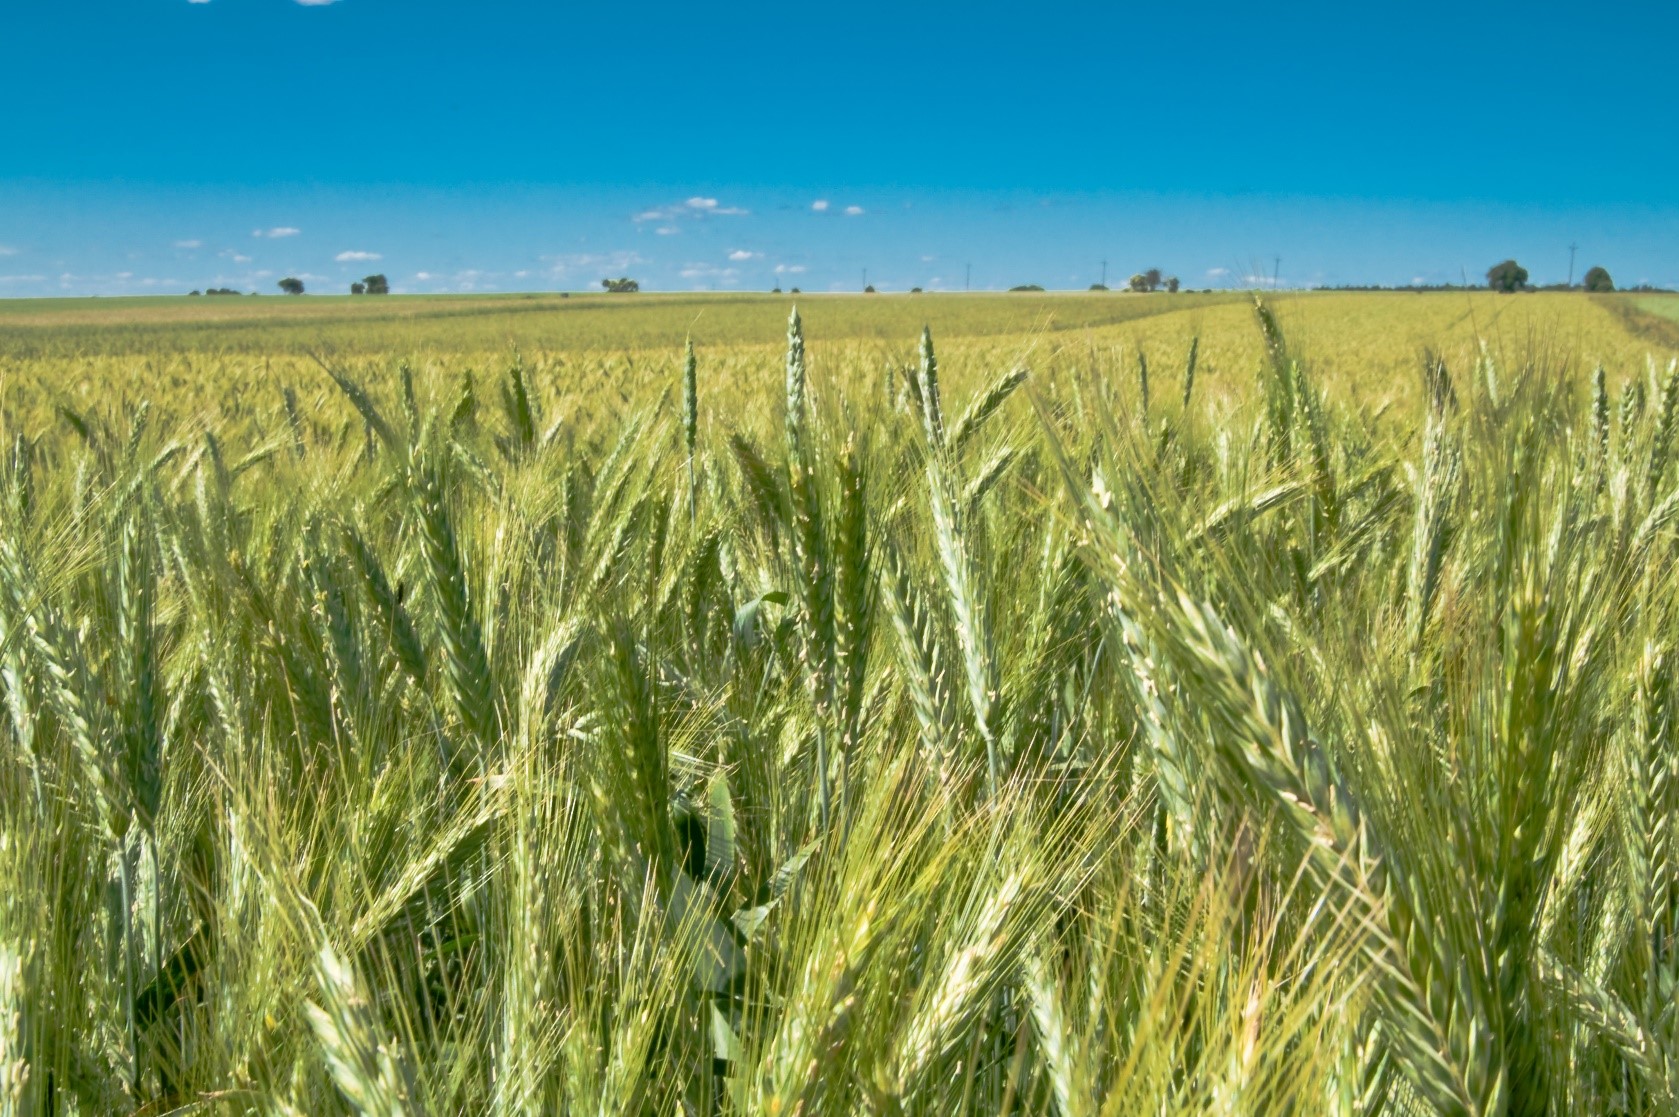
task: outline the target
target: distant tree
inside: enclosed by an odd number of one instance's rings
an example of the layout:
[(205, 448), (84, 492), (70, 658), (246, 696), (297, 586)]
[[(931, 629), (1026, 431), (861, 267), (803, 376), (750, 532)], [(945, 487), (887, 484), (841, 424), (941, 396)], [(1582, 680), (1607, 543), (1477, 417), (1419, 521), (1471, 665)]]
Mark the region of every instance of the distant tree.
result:
[(1145, 292), (1149, 290), (1147, 277), (1143, 274), (1134, 274), (1128, 281), (1128, 289), (1133, 292)]
[(300, 295), (304, 293), (305, 289), (303, 282), (295, 277), (286, 277), (279, 281), (277, 285), (283, 292), (289, 295)]
[(876, 294), (876, 288), (872, 285), (866, 285), (863, 292), (867, 294)]
[(382, 274), (366, 276), (363, 281), (365, 293), (369, 295), (389, 295), (389, 286), (386, 276)]
[(791, 288), (790, 294), (797, 295), (801, 293), (801, 291), (799, 287), (796, 286)]
[(1488, 286), (1494, 290), (1507, 293), (1518, 291), (1527, 284), (1529, 273), (1511, 258), (1490, 268), (1487, 273)]
[(782, 290), (778, 284), (772, 289), (771, 294), (775, 294), (777, 295), (782, 294)]
[(1094, 283), (1089, 286), (1088, 290), (1092, 292), (1105, 292), (1110, 290), (1105, 284), (1099, 283)]
[(1041, 285), (1035, 284), (1022, 284), (1010, 288), (1010, 292), (1041, 292), (1045, 290)]
[(1589, 292), (1596, 292), (1601, 293), (1614, 291), (1614, 285), (1610, 276), (1606, 269), (1600, 266), (1594, 266), (1586, 272), (1583, 281), (1584, 288)]
[(913, 294), (918, 294), (923, 293), (923, 289), (918, 286), (911, 288), (910, 293)]
[(611, 293), (634, 293), (639, 291), (639, 283), (627, 277), (621, 277), (617, 279), (602, 279), (601, 284), (604, 289)]
[(198, 290), (193, 290), (189, 292), (189, 296), (196, 297), (201, 296), (201, 292)]
[(1162, 283), (1162, 274), (1158, 268), (1150, 268), (1144, 274), (1145, 281), (1147, 290), (1152, 292), (1158, 290)]
[(359, 281), (351, 283), (350, 292), (353, 296), (363, 295), (367, 293), (367, 288), (365, 283)]
[(1167, 277), (1165, 281), (1166, 290), (1170, 293), (1178, 293), (1180, 286), (1180, 282), (1177, 276)]

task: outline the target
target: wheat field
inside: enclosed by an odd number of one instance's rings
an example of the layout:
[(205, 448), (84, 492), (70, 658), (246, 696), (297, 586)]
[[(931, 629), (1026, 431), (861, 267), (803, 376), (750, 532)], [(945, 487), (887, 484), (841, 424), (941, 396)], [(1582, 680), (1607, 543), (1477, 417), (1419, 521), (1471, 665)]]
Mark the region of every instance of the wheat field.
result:
[(752, 299), (441, 312), (306, 304), (230, 323), (160, 308), (0, 307), (0, 1113), (475, 1114), (1671, 1114), (1679, 1111), (1678, 373), (1656, 312), (1580, 295), (1235, 295), (1037, 299)]

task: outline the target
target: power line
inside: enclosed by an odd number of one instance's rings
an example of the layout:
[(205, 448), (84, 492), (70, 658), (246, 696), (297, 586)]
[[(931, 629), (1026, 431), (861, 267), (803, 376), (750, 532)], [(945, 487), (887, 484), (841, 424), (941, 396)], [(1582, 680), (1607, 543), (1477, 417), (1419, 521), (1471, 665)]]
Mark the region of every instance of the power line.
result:
[(1572, 279), (1575, 268), (1575, 264), (1577, 244), (1573, 243), (1569, 246), (1570, 254), (1570, 261), (1568, 281), (1567, 286), (1572, 287)]

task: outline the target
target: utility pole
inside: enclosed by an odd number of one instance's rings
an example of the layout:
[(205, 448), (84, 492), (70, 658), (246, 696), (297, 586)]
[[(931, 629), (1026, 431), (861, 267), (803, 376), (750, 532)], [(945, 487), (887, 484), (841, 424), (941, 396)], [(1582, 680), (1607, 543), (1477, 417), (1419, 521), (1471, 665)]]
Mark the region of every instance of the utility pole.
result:
[(964, 290), (967, 291), (971, 289), (971, 263), (966, 265), (965, 272)]
[(866, 291), (868, 285), (867, 276), (867, 269), (865, 266), (862, 270), (862, 277), (863, 287)]
[(1102, 262), (1102, 275), (1101, 284), (1105, 289), (1106, 285), (1106, 282), (1108, 263), (1105, 259)]
[(1567, 286), (1572, 288), (1572, 279), (1575, 267), (1575, 261), (1577, 248), (1577, 244), (1572, 243), (1569, 247), (1570, 253), (1570, 262), (1568, 282)]
[(1277, 289), (1280, 282), (1280, 255), (1276, 255), (1274, 259), (1273, 290)]

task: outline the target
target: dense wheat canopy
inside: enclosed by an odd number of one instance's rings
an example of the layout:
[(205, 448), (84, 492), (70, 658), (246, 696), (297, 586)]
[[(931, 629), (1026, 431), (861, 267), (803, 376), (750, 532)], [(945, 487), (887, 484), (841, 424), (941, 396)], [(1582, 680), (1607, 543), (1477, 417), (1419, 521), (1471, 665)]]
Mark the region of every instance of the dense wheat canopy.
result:
[(982, 331), (977, 310), (893, 301), (882, 332), (811, 301), (812, 339), (784, 300), (668, 310), (652, 333), (626, 338), (616, 318), (582, 344), (464, 320), (456, 344), (414, 345), (395, 321), (235, 324), (214, 337), (149, 318), (111, 334), (5, 319), (0, 527), (0, 1113), (1329, 1114), (1679, 1113), (1679, 647), (1679, 375), (1646, 312), (1579, 296), (1121, 297), (1078, 324), (1054, 306)]

